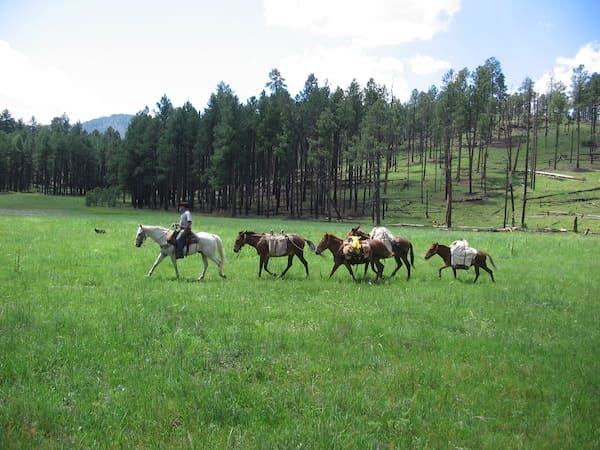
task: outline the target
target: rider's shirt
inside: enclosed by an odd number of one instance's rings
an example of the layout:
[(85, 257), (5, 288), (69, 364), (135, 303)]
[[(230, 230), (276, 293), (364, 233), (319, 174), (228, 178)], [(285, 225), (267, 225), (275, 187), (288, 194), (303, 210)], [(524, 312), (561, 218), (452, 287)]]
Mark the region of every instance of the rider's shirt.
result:
[(187, 228), (189, 222), (192, 222), (192, 219), (191, 214), (189, 210), (185, 210), (182, 214), (180, 218), (180, 227), (183, 229)]

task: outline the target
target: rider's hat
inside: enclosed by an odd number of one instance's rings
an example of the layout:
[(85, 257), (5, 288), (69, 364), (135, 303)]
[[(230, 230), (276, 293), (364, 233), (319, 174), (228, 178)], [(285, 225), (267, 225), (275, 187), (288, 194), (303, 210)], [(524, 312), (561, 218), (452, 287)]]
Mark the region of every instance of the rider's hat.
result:
[(189, 205), (190, 204), (186, 201), (180, 201), (178, 205), (178, 207), (184, 206), (182, 207), (188, 207)]

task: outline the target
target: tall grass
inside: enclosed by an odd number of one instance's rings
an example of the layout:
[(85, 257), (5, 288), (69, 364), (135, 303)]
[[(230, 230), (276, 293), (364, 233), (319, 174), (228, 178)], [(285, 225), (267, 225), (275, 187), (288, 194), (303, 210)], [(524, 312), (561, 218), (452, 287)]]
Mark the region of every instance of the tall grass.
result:
[[(459, 233), (428, 229), (392, 229), (412, 240), (418, 257), (411, 281), (402, 269), (396, 277), (375, 283), (373, 273), (355, 283), (342, 268), (329, 280), (332, 257), (307, 254), (311, 275), (306, 279), (302, 265), (296, 261), (284, 279), (258, 276), (258, 258), (253, 248), (245, 247), (239, 255), (230, 250), (240, 229), (263, 231), (285, 229), (316, 241), (326, 231), (342, 235), (354, 224), (195, 217), (196, 229), (219, 233), (225, 243), (227, 279), (222, 280), (211, 262), (205, 281), (195, 282), (203, 264), (197, 256), (180, 261), (181, 281), (177, 281), (170, 262), (164, 262), (150, 279), (145, 276), (159, 249), (150, 241), (139, 250), (132, 245), (137, 223), (169, 225), (175, 214), (96, 210), (90, 214), (64, 199), (59, 214), (4, 215), (0, 217), (0, 403), (0, 447), (5, 448), (511, 448), (592, 448), (600, 446), (599, 283), (598, 278), (600, 242), (596, 236), (564, 235)], [(461, 236), (494, 256), (496, 284), (484, 272), (475, 285), (473, 272), (460, 271), (455, 281), (449, 270), (436, 277), (441, 260), (423, 261), (422, 256), (431, 241), (449, 242)], [(269, 268), (281, 273), (286, 258), (273, 258)], [(93, 227), (106, 228), (107, 234), (95, 234)]]

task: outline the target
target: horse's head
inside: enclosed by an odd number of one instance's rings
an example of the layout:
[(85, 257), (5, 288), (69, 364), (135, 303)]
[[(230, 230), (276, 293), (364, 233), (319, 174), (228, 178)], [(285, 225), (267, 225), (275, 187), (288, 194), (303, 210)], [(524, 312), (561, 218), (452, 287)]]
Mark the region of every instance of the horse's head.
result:
[(366, 233), (360, 230), (360, 224), (359, 226), (351, 228), (351, 230), (347, 233), (347, 237), (353, 236), (357, 236), (361, 238), (362, 239), (369, 239), (369, 235)]
[(240, 231), (235, 241), (233, 249), (234, 252), (237, 253), (240, 251), (244, 244), (246, 244), (247, 231)]
[(329, 247), (329, 243), (331, 234), (325, 233), (321, 239), (315, 250), (315, 254), (319, 255), (325, 250)]
[(424, 256), (425, 259), (428, 259), (438, 253), (438, 243), (436, 242), (431, 244), (430, 248), (429, 248)]
[(143, 243), (146, 238), (147, 237), (142, 225), (140, 223), (136, 236), (135, 243), (136, 247), (141, 247)]
[(359, 226), (353, 227), (347, 234), (348, 238), (350, 236), (357, 236), (359, 231), (360, 225)]

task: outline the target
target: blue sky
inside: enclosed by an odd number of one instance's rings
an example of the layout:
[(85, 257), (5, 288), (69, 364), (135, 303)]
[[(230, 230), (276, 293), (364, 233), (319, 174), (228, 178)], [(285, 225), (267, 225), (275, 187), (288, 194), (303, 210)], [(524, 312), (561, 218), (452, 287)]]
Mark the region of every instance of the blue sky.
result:
[(241, 102), (261, 94), (272, 68), (279, 68), (293, 97), (301, 90), (309, 74), (314, 73), (321, 84), (346, 89), (354, 78), (364, 87), (369, 78), (389, 88), (396, 97), (406, 101), (413, 89), (426, 90), (433, 85), (440, 86), (447, 70), (474, 69), (493, 56), (500, 62), (509, 90), (517, 90), (527, 76), (535, 82), (537, 91), (544, 92), (550, 72), (569, 87), (572, 68), (583, 63), (588, 73), (600, 72), (600, 1), (516, 0), (369, 0), (185, 0), (169, 2), (162, 0), (12, 1), (0, 0), (0, 110), (8, 109), (13, 117), (29, 121), (33, 115), (39, 123), (49, 123), (52, 118), (66, 113), (72, 123), (117, 113), (134, 114), (148, 106), (152, 111), (163, 94), (177, 107), (189, 101), (201, 112), (221, 80), (230, 86)]

